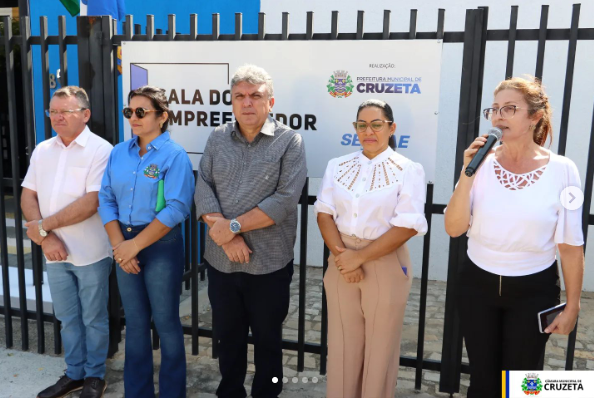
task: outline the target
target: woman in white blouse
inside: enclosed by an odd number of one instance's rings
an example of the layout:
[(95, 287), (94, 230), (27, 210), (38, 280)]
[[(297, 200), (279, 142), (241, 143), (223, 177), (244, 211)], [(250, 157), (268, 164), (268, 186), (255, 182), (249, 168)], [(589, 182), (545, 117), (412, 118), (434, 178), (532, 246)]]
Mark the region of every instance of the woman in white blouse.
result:
[[(458, 284), (459, 311), (472, 377), (467, 397), (501, 397), (501, 370), (542, 370), (546, 343), (550, 333), (569, 334), (574, 328), (579, 311), (584, 267), (582, 209), (566, 209), (560, 200), (562, 191), (568, 187), (582, 188), (576, 165), (567, 158), (553, 153), (543, 147), (552, 132), (550, 103), (539, 82), (514, 77), (500, 83), (495, 90), (493, 106), (484, 110), (484, 116), (503, 132), (502, 144), (487, 157), (475, 175), (467, 177), (463, 170), (445, 214), (445, 226), (448, 234), (454, 238), (468, 232), (468, 259), (460, 271)], [(539, 330), (537, 313), (559, 304), (560, 292), (556, 248), (560, 253), (567, 298), (567, 307), (542, 334)], [(464, 153), (464, 168), (468, 165), (475, 154), (486, 141), (485, 135), (476, 139)]]
[(425, 176), (422, 166), (395, 152), (389, 145), (396, 128), (391, 107), (383, 101), (369, 100), (360, 105), (357, 114), (357, 121), (353, 123), (363, 150), (330, 160), (314, 207), (323, 238), (331, 253), (328, 269), (324, 277), (329, 317), (327, 397), (366, 398), (394, 397), (399, 364), (400, 338), (406, 304), (412, 280), (412, 271), (406, 242), (415, 235), (423, 235), (428, 231), (424, 211), (426, 189)]

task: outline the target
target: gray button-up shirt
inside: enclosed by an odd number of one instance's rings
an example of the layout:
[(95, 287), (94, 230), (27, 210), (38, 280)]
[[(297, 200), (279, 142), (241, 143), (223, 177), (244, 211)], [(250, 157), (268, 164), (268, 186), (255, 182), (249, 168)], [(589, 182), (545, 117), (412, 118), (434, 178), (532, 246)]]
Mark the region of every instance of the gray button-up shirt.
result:
[(216, 245), (207, 234), (205, 258), (216, 269), (224, 273), (243, 272), (251, 274), (267, 274), (283, 268), (293, 257), (297, 223), (297, 206), (307, 175), (304, 145), (301, 136), (283, 124), (269, 117), (254, 140), (250, 143), (242, 136), (235, 122), (230, 122), (214, 129), (208, 140), (200, 164), (195, 195), (198, 219), (209, 213), (222, 213), (225, 218), (233, 219), (257, 207), (269, 216), (274, 222), (272, 226), (242, 233), (245, 242), (252, 251), (248, 265), (230, 261), (222, 248)]

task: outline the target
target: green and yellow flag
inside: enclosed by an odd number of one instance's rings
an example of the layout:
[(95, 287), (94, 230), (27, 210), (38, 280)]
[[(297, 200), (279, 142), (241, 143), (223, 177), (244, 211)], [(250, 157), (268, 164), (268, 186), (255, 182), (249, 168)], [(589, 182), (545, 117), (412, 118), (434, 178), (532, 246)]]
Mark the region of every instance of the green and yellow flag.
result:
[(66, 9), (70, 14), (70, 15), (74, 17), (80, 13), (80, 0), (60, 0), (60, 1), (64, 6)]

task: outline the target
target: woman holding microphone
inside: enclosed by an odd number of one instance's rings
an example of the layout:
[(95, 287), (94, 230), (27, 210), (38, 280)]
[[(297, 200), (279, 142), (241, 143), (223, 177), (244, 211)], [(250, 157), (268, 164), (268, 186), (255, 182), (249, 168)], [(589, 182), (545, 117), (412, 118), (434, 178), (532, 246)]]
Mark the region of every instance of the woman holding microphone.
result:
[(399, 364), (400, 338), (406, 304), (412, 280), (412, 270), (406, 242), (415, 235), (424, 235), (427, 231), (427, 223), (424, 214), (426, 191), (425, 175), (422, 167), (394, 151), (389, 145), (396, 128), (391, 107), (383, 101), (369, 100), (360, 104), (354, 127), (364, 150), (330, 160), (328, 165), (314, 207), (323, 238), (330, 251), (329, 266), (324, 278), (329, 316), (327, 397), (386, 398), (394, 396)]
[(150, 328), (153, 319), (161, 341), (161, 365), (159, 375), (159, 397), (182, 398), (186, 396), (186, 365), (183, 332), (179, 315), (179, 305), (184, 265), (183, 256), (184, 250), (180, 224), (190, 213), (194, 190), (194, 179), (191, 163), (185, 150), (172, 140), (168, 131), (168, 107), (165, 90), (149, 85), (130, 91), (128, 98), (129, 106), (122, 111), (132, 127), (133, 138), (115, 146), (111, 154), (105, 171), (99, 196), (100, 206), (98, 210), (113, 247), (119, 289), (126, 317), (126, 336), (124, 378), (125, 394), (127, 398), (146, 398), (155, 396), (153, 380), (153, 358)]
[[(471, 378), (468, 397), (501, 397), (501, 370), (543, 370), (546, 343), (550, 333), (567, 334), (573, 330), (580, 308), (584, 261), (581, 207), (574, 210), (565, 209), (560, 199), (562, 191), (569, 187), (581, 188), (580, 178), (574, 162), (543, 147), (552, 134), (551, 109), (548, 98), (539, 81), (515, 78), (501, 82), (495, 90), (493, 105), (484, 110), (484, 116), (503, 132), (502, 144), (490, 153), (473, 176), (467, 177), (463, 170), (445, 213), (445, 229), (453, 238), (468, 232), (468, 259), (458, 276), (459, 313), (470, 364)], [(542, 334), (539, 329), (537, 313), (559, 304), (560, 292), (556, 249), (559, 250), (567, 296), (567, 307)], [(486, 141), (486, 135), (476, 139), (464, 153), (464, 169)]]

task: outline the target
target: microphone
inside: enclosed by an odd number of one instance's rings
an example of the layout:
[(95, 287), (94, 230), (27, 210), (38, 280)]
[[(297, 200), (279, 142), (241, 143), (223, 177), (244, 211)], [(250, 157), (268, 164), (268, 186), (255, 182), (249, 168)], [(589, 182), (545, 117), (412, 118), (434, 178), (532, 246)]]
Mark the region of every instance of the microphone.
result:
[(479, 167), (482, 163), (489, 152), (496, 143), (501, 139), (502, 135), (502, 130), (496, 127), (492, 127), (488, 132), (487, 142), (479, 149), (465, 170), (465, 175), (469, 177), (473, 176), (476, 172)]

